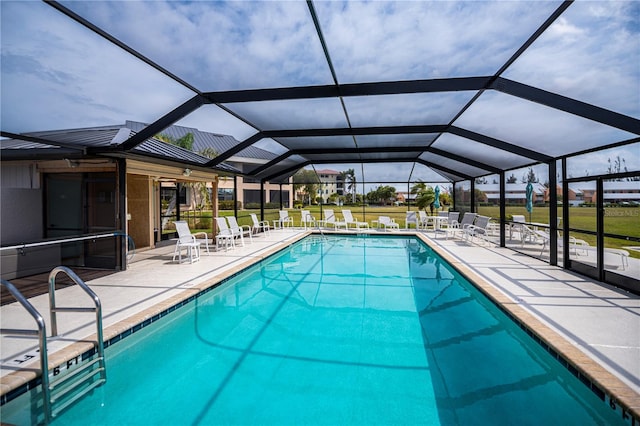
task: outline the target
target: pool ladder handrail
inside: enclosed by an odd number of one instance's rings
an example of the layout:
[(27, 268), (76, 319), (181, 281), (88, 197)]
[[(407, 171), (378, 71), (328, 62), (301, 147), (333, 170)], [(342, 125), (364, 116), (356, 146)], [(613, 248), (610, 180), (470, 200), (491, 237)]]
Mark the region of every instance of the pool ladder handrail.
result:
[[(95, 388), (106, 382), (106, 369), (104, 351), (102, 317), (102, 309), (100, 299), (70, 268), (63, 266), (58, 266), (49, 273), (49, 295), (50, 301), (51, 337), (58, 336), (57, 321), (57, 312), (79, 313), (96, 312), (96, 337), (97, 357), (76, 370), (49, 384), (45, 397), (48, 402), (51, 418), (55, 417), (58, 413)], [(88, 295), (90, 296), (94, 303), (94, 307), (60, 307), (56, 305), (55, 296), (55, 278), (60, 271), (64, 273)], [(77, 389), (79, 385), (94, 377), (97, 373), (101, 373), (99, 380), (92, 382), (84, 389), (74, 395), (54, 409), (53, 405), (59, 399), (70, 392)], [(54, 397), (51, 393), (58, 387), (75, 378), (77, 380), (60, 389)], [(99, 364), (97, 369), (92, 368), (95, 363)]]
[(34, 319), (37, 324), (37, 330), (27, 329), (18, 329), (0, 328), (0, 334), (34, 335), (38, 335), (39, 344), (41, 376), (44, 410), (47, 423), (51, 421), (51, 405), (49, 397), (49, 387), (48, 362), (47, 350), (46, 329), (46, 325), (43, 317), (35, 308), (12, 283), (3, 279), (0, 282), (26, 310)]

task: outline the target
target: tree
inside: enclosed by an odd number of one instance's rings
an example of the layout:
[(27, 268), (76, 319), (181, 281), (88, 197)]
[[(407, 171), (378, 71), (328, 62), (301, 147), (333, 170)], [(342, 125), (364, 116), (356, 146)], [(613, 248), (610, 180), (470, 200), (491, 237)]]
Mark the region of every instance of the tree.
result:
[[(187, 191), (191, 192), (190, 203), (190, 208), (195, 208), (201, 211), (211, 202), (211, 198), (205, 182), (185, 182), (184, 185)], [(166, 134), (159, 134), (155, 135), (155, 138), (162, 141), (182, 148), (193, 152), (194, 137), (193, 133), (190, 132), (179, 138), (175, 138)], [(206, 148), (199, 154), (209, 158), (213, 158), (219, 154), (212, 148)], [(168, 215), (178, 201), (172, 199), (165, 214)]]
[(480, 178), (476, 178), (475, 183), (478, 184), (486, 184), (488, 183), (488, 179), (487, 181), (486, 177), (482, 177)]
[(356, 204), (356, 193), (357, 185), (355, 171), (354, 169), (349, 169), (340, 173), (345, 183), (345, 189), (351, 194), (352, 198), (352, 203)]
[(194, 142), (194, 137), (193, 133), (189, 132), (180, 138), (173, 138), (172, 136), (164, 134), (159, 134), (155, 136), (155, 138), (179, 147), (192, 151)]
[(320, 184), (320, 180), (317, 175), (313, 170), (305, 169), (299, 169), (293, 176), (293, 181), (294, 191), (297, 192), (302, 189), (308, 198), (310, 204), (313, 197), (315, 197), (318, 188)]
[(517, 183), (517, 177), (512, 173), (510, 177), (508, 179), (507, 177), (506, 183), (513, 184), (513, 183)]
[[(192, 189), (197, 209), (201, 211), (212, 204), (212, 194), (209, 190), (207, 186), (206, 182), (193, 182), (188, 184)], [(218, 156), (218, 152), (214, 148), (210, 147), (207, 147), (197, 153), (200, 155), (212, 159)]]
[(397, 191), (394, 187), (388, 186), (378, 186), (375, 190), (371, 190), (366, 196), (367, 200), (372, 203), (381, 203), (385, 206), (388, 202), (392, 202), (395, 197)]
[(433, 204), (435, 201), (435, 191), (431, 186), (427, 186), (424, 182), (420, 181), (413, 185), (410, 191), (411, 193), (416, 195), (416, 205), (418, 209), (425, 210), (429, 206), (431, 213), (433, 213)]
[(538, 181), (538, 179), (535, 173), (531, 167), (530, 167), (526, 175), (523, 176), (522, 183), (537, 183)]

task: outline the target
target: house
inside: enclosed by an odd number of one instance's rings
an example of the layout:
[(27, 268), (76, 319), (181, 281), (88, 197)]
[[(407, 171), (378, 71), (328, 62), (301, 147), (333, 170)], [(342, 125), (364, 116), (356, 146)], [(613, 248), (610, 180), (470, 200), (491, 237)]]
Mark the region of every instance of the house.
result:
[[(210, 159), (154, 138), (148, 138), (132, 148), (124, 149), (122, 144), (138, 133), (125, 125), (107, 126), (28, 133), (0, 140), (2, 214), (0, 218), (2, 279), (9, 279), (48, 271), (59, 265), (113, 269), (126, 269), (127, 244), (135, 245), (136, 250), (154, 246), (159, 239), (163, 220), (160, 198), (162, 184), (171, 184), (177, 187), (186, 183), (205, 183), (216, 191), (220, 176), (234, 176), (241, 171), (223, 162), (214, 168), (205, 166)], [(217, 199), (213, 208), (217, 211)]]
[[(640, 203), (640, 181), (632, 181), (625, 180), (621, 181), (604, 181), (603, 186), (603, 196), (605, 204), (621, 204), (623, 205)], [(586, 203), (592, 204), (596, 202), (597, 192), (596, 181), (586, 181), (584, 182), (575, 182), (569, 184), (570, 196), (575, 193), (575, 196), (569, 198), (569, 202), (573, 205), (580, 205)]]
[[(237, 145), (239, 141), (229, 135), (201, 131), (197, 129), (183, 126), (173, 125), (163, 130), (161, 134), (175, 139), (179, 139), (190, 133), (194, 136), (193, 152), (203, 152), (208, 149), (218, 152), (223, 152)], [(239, 175), (235, 177), (221, 177), (218, 182), (218, 201), (225, 201), (233, 200), (235, 184), (236, 201), (243, 207), (260, 204), (260, 181)], [(224, 162), (242, 172), (248, 172), (274, 159), (277, 155), (254, 146), (249, 146)], [(293, 207), (293, 183), (289, 180), (282, 184), (267, 182), (264, 186), (264, 203), (281, 204), (283, 208)], [(147, 124), (133, 121), (126, 121), (125, 126), (135, 131), (139, 131), (148, 125)], [(182, 198), (187, 204), (191, 203), (188, 194)]]
[[(507, 183), (505, 186), (505, 199), (508, 204), (520, 204), (524, 205), (526, 202), (526, 191), (527, 183)], [(500, 201), (500, 184), (475, 184), (476, 191), (480, 191), (482, 195), (481, 202), (498, 205)], [(547, 191), (546, 187), (539, 183), (532, 183), (533, 189), (533, 204), (545, 202)]]

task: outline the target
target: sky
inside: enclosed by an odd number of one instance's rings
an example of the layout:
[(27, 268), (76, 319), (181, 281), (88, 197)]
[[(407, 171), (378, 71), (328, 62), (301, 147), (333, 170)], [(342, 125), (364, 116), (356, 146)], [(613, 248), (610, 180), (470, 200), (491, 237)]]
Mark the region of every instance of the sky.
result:
[[(0, 121), (2, 130), (13, 133), (117, 124), (130, 120), (152, 122), (200, 92), (331, 84), (333, 79), (306, 2), (276, 1), (77, 1), (61, 3), (108, 32), (186, 83), (175, 81), (42, 2), (1, 1), (1, 100)], [(474, 1), (462, 2), (316, 1), (314, 6), (338, 82), (347, 83), (493, 75), (561, 3), (557, 1)], [(573, 3), (531, 47), (502, 73), (502, 77), (583, 101), (638, 119), (640, 107), (640, 1), (581, 1)], [(630, 139), (636, 135), (496, 91), (487, 91), (452, 124), (554, 156)], [(347, 121), (339, 101), (330, 98), (238, 104), (206, 105), (176, 123), (245, 140), (258, 130), (227, 111), (244, 116), (260, 129), (344, 127)], [(380, 126), (402, 124), (448, 124), (476, 92), (454, 92), (343, 98), (352, 126)], [(445, 133), (432, 146), (505, 167), (520, 167), (530, 161)], [(571, 161), (571, 175), (606, 173), (607, 158), (622, 157), (630, 170), (640, 170), (640, 155), (637, 144)], [(421, 164), (378, 164), (352, 167), (365, 173), (367, 181), (404, 181), (410, 176), (427, 181), (439, 178)], [(287, 149), (273, 140), (263, 140), (257, 145), (278, 154)], [(423, 159), (458, 168), (457, 162), (428, 155)], [(346, 164), (316, 166), (345, 171)], [(376, 144), (376, 140), (363, 138), (361, 144)]]

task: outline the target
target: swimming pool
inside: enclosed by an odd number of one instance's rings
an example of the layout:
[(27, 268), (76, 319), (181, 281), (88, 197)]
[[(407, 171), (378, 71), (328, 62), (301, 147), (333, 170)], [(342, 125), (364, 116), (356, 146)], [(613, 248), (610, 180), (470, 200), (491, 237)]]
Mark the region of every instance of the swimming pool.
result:
[[(422, 242), (412, 238), (342, 236), (322, 238), (310, 237), (251, 268), (149, 326), (107, 349), (108, 382), (56, 419), (54, 425), (93, 424), (159, 425), (210, 424), (616, 424), (622, 422), (601, 400)], [(2, 420), (19, 424), (30, 424), (32, 415), (27, 411)]]

